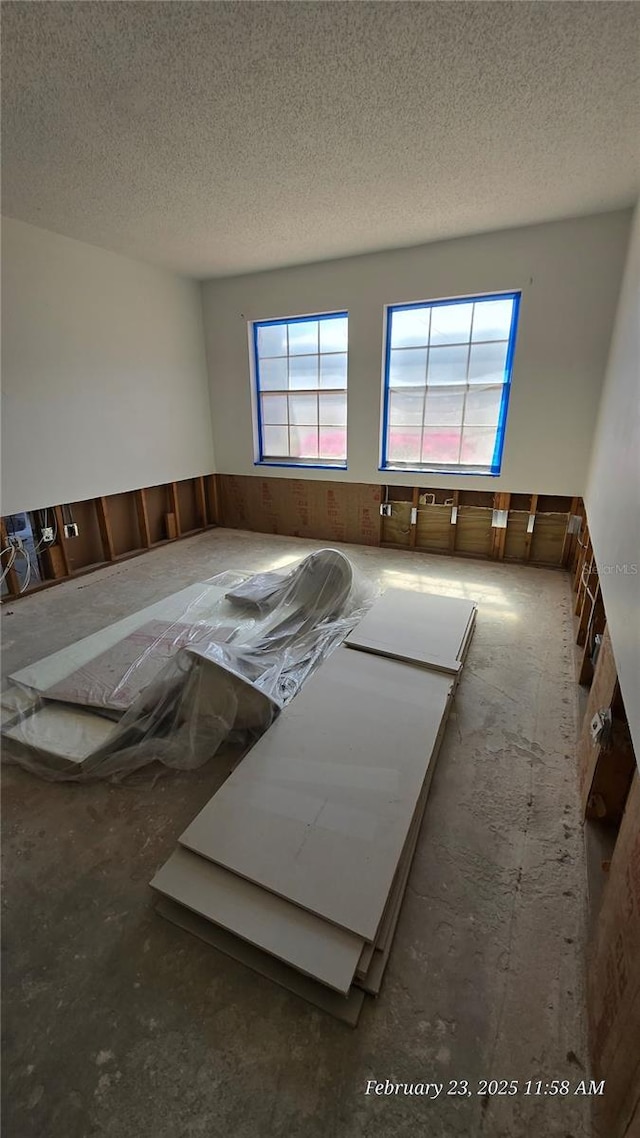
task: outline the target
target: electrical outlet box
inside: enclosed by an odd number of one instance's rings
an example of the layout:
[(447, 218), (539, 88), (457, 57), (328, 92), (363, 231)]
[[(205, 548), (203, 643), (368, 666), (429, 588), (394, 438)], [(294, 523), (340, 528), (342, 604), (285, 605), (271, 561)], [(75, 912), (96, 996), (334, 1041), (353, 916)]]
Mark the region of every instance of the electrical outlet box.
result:
[(64, 532), (66, 538), (71, 538), (78, 537), (79, 532), (78, 527), (76, 523), (68, 523), (64, 525)]
[(392, 517), (392, 507), (390, 503), (382, 503), (380, 506), (380, 515), (383, 517)]
[(54, 539), (54, 531), (53, 527), (43, 527), (41, 531), (41, 538), (43, 543), (52, 543)]

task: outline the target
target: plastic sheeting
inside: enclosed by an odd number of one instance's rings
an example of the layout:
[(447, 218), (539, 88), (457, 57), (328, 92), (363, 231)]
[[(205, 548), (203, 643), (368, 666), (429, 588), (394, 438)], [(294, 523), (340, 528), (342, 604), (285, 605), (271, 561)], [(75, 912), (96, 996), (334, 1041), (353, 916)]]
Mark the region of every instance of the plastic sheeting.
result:
[(193, 769), (208, 761), (228, 739), (246, 745), (263, 733), (316, 667), (355, 627), (373, 599), (373, 590), (340, 551), (325, 549), (312, 554), (284, 572), (259, 574), (223, 573), (151, 607), (17, 674), (3, 698), (3, 758), (49, 780), (119, 779), (156, 760), (170, 768)]

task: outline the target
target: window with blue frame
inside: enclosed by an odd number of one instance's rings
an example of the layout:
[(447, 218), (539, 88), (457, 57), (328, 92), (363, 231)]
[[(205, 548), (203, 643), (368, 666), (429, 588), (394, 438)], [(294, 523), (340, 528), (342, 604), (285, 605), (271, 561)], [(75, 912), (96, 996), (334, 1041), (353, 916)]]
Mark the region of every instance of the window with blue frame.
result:
[(346, 467), (347, 447), (347, 379), (348, 313), (340, 312), (290, 319), (254, 322), (253, 327), (256, 383), (257, 389), (258, 457), (260, 462), (291, 465)]
[(382, 469), (498, 475), (501, 467), (518, 318), (520, 292), (393, 306), (387, 308), (384, 408), (382, 439)]

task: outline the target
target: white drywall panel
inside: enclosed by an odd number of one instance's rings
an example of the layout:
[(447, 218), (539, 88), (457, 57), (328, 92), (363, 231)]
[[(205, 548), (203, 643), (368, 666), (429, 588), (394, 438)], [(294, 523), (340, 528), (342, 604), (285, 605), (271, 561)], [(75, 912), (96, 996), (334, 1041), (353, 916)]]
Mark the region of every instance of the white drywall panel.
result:
[(18, 221), (3, 219), (2, 234), (2, 483), (2, 515), (193, 477), (214, 470), (210, 407), (203, 338), (201, 300), (199, 284), (159, 269)]
[(637, 206), (598, 419), (585, 502), (589, 526), (619, 680), (637, 759), (640, 765), (640, 210)]
[[(212, 401), (217, 469), (224, 473), (360, 482), (574, 495), (583, 493), (629, 231), (630, 211), (625, 211), (508, 230), (393, 251), (207, 282), (204, 286), (204, 320)], [(523, 291), (502, 473), (499, 477), (379, 472), (379, 452), (384, 305), (488, 293), (517, 289)], [(247, 322), (338, 310), (349, 311), (348, 471), (279, 468), (255, 465)]]
[(476, 608), (473, 602), (463, 599), (424, 593), (397, 588), (387, 590), (378, 598), (346, 640), (347, 647), (368, 651), (456, 674), (460, 669), (469, 627), (475, 618)]
[(453, 677), (372, 654), (339, 648), (330, 656), (180, 837), (181, 844), (365, 939), (374, 941), (454, 684)]
[(43, 707), (3, 730), (5, 736), (35, 752), (35, 761), (45, 762), (50, 758), (64, 761), (64, 765), (80, 764), (97, 749), (108, 743), (116, 728), (112, 721), (83, 710), (51, 704)]

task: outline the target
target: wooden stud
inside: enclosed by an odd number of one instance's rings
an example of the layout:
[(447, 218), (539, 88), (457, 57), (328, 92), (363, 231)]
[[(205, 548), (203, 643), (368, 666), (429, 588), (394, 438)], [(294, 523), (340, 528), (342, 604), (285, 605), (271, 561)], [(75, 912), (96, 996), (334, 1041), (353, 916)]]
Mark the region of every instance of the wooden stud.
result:
[(449, 537), (449, 552), (451, 553), (455, 552), (456, 537), (457, 531), (457, 514), (459, 499), (459, 491), (454, 491), (452, 495), (452, 516)]
[(577, 514), (579, 499), (575, 496), (572, 500), (569, 514), (567, 518), (567, 527), (564, 538), (561, 556), (561, 564), (563, 568), (567, 568), (570, 562), (571, 554), (575, 545), (575, 534), (569, 532), (569, 527), (570, 519)]
[(95, 498), (97, 519), (103, 550), (104, 557), (106, 561), (111, 561), (115, 560), (115, 554), (112, 531), (109, 516), (107, 499), (104, 497)]
[[(525, 537), (524, 560), (527, 561), (530, 559), (531, 547), (533, 536), (533, 529), (529, 530), (528, 526)], [(536, 494), (531, 496), (530, 507), (530, 519), (533, 515), (535, 526), (535, 517), (537, 509), (538, 495)]]
[(220, 501), (218, 475), (214, 473), (210, 475), (211, 481), (211, 489), (212, 511), (211, 521), (214, 525), (218, 526), (223, 524), (222, 514), (220, 508)]
[(151, 541), (145, 489), (140, 489), (135, 492), (135, 499), (138, 523), (141, 542), (144, 548), (150, 548)]
[(579, 499), (577, 512), (580, 519), (580, 525), (577, 532), (574, 534), (569, 556), (568, 565), (569, 570), (573, 576), (575, 573), (578, 557), (581, 549), (581, 535), (587, 529), (587, 525), (584, 504), (581, 498)]
[(64, 526), (64, 519), (61, 505), (53, 506), (56, 523), (57, 533), (57, 543), (59, 544), (65, 576), (70, 576), (70, 564), (67, 550)]
[(205, 528), (207, 524), (206, 503), (206, 496), (205, 491), (204, 476), (199, 476), (195, 478), (195, 488), (196, 506), (199, 523), (199, 528)]
[(588, 541), (585, 550), (585, 554), (582, 560), (580, 576), (577, 585), (575, 612), (576, 616), (581, 613), (587, 585), (591, 577), (594, 566), (594, 559), (590, 541)]
[(417, 535), (417, 510), (419, 506), (419, 487), (414, 487), (412, 497), (412, 510), (416, 510), (416, 523), (410, 523), (409, 538), (409, 544), (410, 548), (415, 548)]
[(578, 537), (578, 553), (574, 577), (573, 586), (574, 593), (579, 590), (584, 564), (590, 544), (588, 527), (585, 516), (581, 529), (581, 533)]
[(169, 491), (170, 513), (175, 517), (176, 537), (181, 537), (181, 529), (179, 505), (178, 490), (178, 484), (175, 482), (171, 482), (168, 487)]
[[(491, 540), (491, 557), (500, 560), (504, 559), (505, 546), (507, 531), (506, 527), (502, 528), (492, 527)], [(494, 509), (508, 512), (509, 508), (511, 495), (506, 493), (496, 493), (494, 497)]]
[(590, 685), (593, 678), (594, 669), (592, 661), (592, 654), (595, 635), (603, 634), (606, 622), (604, 605), (599, 582), (595, 594), (595, 602), (592, 608), (586, 631), (584, 651), (579, 674), (579, 683), (584, 686)]
[(587, 632), (595, 606), (599, 588), (599, 582), (593, 591), (590, 587), (591, 581), (594, 574), (597, 576), (594, 560), (592, 559), (588, 576), (584, 586), (580, 611), (576, 641), (579, 646), (583, 646), (586, 642)]

